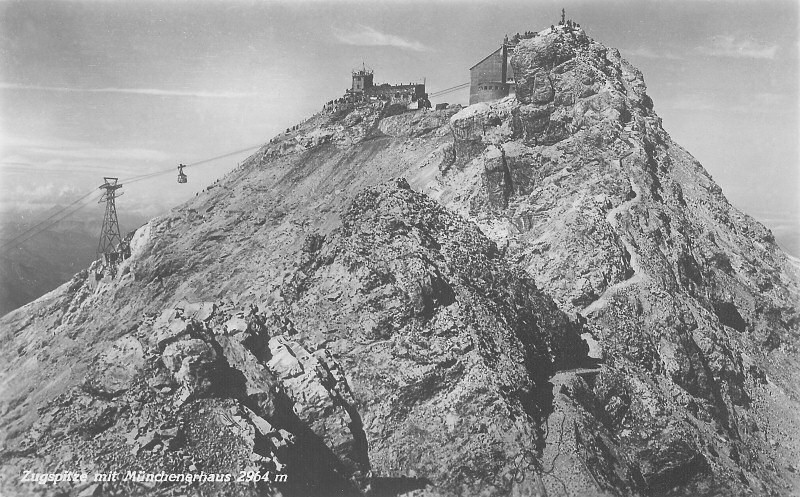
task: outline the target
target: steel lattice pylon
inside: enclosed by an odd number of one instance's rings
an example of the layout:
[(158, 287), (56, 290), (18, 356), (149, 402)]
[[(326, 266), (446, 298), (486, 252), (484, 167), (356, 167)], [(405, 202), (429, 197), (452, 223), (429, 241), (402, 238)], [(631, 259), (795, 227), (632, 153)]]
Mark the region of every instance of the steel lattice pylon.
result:
[(115, 203), (115, 199), (123, 194), (116, 191), (123, 186), (118, 183), (118, 178), (104, 177), (105, 183), (98, 188), (105, 190), (98, 203), (106, 202), (106, 206), (104, 218), (97, 251), (98, 256), (103, 258), (106, 263), (113, 263), (117, 261), (118, 255), (118, 247), (122, 241), (119, 226)]

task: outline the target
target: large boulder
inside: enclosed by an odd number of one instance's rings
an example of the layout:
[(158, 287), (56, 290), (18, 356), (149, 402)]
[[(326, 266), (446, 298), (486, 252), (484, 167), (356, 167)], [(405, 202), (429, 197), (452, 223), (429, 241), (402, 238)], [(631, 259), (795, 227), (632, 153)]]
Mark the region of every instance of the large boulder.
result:
[(181, 310), (169, 308), (163, 311), (153, 323), (153, 341), (159, 350), (163, 350), (168, 344), (188, 335), (194, 326), (194, 321), (185, 317)]
[(529, 143), (539, 145), (550, 145), (561, 141), (580, 129), (612, 123), (626, 124), (631, 118), (630, 104), (644, 107), (653, 106), (645, 93), (646, 88), (640, 72), (621, 59), (618, 51), (604, 47), (590, 40), (582, 30), (560, 26), (518, 43), (511, 60), (516, 82), (516, 97), (522, 105), (516, 111), (514, 123), (515, 133)]
[(525, 104), (544, 104), (553, 101), (555, 94), (550, 76), (552, 71), (558, 66), (573, 59), (578, 55), (580, 48), (588, 45), (589, 39), (582, 30), (568, 32), (562, 29), (545, 31), (534, 37), (521, 41), (516, 47), (511, 59), (516, 85), (516, 95), (518, 100)]
[(298, 417), (315, 433), (346, 467), (346, 474), (362, 474), (369, 469), (368, 455), (360, 417), (357, 412), (352, 394), (339, 366), (330, 354), (323, 349), (312, 353), (298, 343), (280, 336), (270, 339), (269, 345), (272, 358), (267, 366), (277, 376), (288, 395), (294, 404), (293, 408)]
[(508, 206), (508, 199), (512, 191), (511, 175), (506, 162), (506, 158), (503, 149), (495, 146), (490, 146), (484, 153), (484, 171), (483, 178), (490, 206), (496, 209), (502, 209)]
[(84, 380), (84, 389), (96, 395), (107, 397), (114, 397), (124, 392), (129, 386), (134, 377), (140, 370), (144, 363), (144, 351), (140, 342), (135, 337), (127, 336), (115, 341), (103, 352), (96, 357), (89, 368)]
[(462, 167), (475, 157), (479, 156), (480, 152), (485, 148), (483, 141), (484, 133), (489, 115), (491, 111), (491, 107), (485, 103), (478, 103), (462, 109), (450, 118), (450, 127), (453, 135), (454, 159), (454, 165), (457, 167)]
[(161, 356), (162, 361), (168, 370), (172, 373), (175, 380), (190, 394), (203, 394), (210, 390), (216, 365), (217, 355), (214, 349), (201, 339), (187, 339), (174, 342), (167, 345)]

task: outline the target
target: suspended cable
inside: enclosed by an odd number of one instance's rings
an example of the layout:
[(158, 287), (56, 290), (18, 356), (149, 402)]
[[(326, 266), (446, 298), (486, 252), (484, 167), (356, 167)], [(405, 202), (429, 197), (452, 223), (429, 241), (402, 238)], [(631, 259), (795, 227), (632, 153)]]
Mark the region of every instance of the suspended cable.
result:
[(22, 237), (48, 221), (62, 214), (71, 207), (85, 199), (94, 193), (94, 189), (69, 204), (62, 210), (56, 212), (38, 222), (17, 235), (13, 238), (3, 243), (0, 247), (4, 246), (8, 243), (11, 243), (17, 239)]
[(92, 191), (68, 205), (67, 207), (38, 222), (21, 233), (10, 239), (0, 243), (0, 249), (15, 243), (20, 244), (42, 233), (51, 227), (57, 224), (73, 214), (94, 202), (87, 202), (76, 207), (71, 207), (96, 192)]
[[(232, 152), (184, 165), (186, 167), (196, 166), (249, 151), (259, 148), (264, 144), (260, 144), (258, 145), (252, 146)], [(170, 168), (149, 173), (144, 174), (121, 180), (119, 181), (124, 184), (128, 184), (133, 183), (168, 173), (174, 173), (175, 169), (174, 168)]]
[(461, 88), (466, 87), (464, 86), (468, 86), (471, 84), (468, 82), (457, 85), (430, 93), (432, 94), (436, 94)]
[[(85, 199), (95, 193), (94, 189), (69, 204), (63, 209), (43, 219), (7, 241), (0, 241), (0, 249), (14, 243), (22, 243), (38, 235), (90, 204), (88, 203), (81, 205), (73, 209), (69, 209)], [(256, 149), (263, 145), (259, 144), (235, 151), (187, 164), (186, 166), (196, 166)], [(137, 182), (174, 172), (173, 168), (162, 170), (133, 177), (121, 181), (121, 183), (128, 184)], [(26, 236), (29, 232), (31, 236)], [(51, 222), (54, 218), (58, 218)]]
[(464, 89), (470, 86), (471, 83), (467, 82), (468, 83), (463, 83), (459, 85), (448, 88), (434, 92), (429, 94), (430, 97), (438, 96), (440, 95), (457, 91)]

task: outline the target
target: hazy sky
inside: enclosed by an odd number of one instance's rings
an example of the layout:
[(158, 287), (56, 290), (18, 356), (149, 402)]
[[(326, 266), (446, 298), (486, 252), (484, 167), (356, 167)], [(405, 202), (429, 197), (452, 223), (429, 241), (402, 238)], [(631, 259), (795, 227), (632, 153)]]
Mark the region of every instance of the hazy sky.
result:
[[(383, 2), (244, 2), (127, 1), (53, 2), (30, 1), (0, 2), (0, 194), (4, 209), (23, 202), (67, 203), (100, 184), (104, 175), (130, 177), (201, 160), (266, 142), (278, 132), (319, 110), (324, 102), (341, 95), (350, 82), (350, 70), (364, 62), (375, 70), (376, 82), (408, 82), (426, 79), (429, 93), (468, 81), (468, 68), (496, 48), (505, 34), (542, 29), (558, 20), (561, 7), (595, 39), (618, 49), (641, 70), (666, 130), (705, 165), (733, 203), (779, 232), (798, 224), (798, 10), (797, 2), (666, 1)], [(245, 154), (187, 170), (191, 183), (178, 186), (173, 174), (131, 185), (118, 207), (155, 213), (184, 199), (235, 165)], [(432, 101), (467, 102), (467, 90)]]

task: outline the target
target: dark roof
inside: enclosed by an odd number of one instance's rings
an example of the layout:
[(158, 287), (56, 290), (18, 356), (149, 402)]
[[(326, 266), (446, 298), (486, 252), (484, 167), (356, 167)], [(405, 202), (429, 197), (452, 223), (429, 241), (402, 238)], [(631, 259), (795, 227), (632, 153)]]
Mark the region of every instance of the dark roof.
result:
[(485, 61), (490, 57), (502, 49), (502, 44), (501, 47), (492, 52), (477, 63), (468, 69), (471, 70), (473, 69)]

